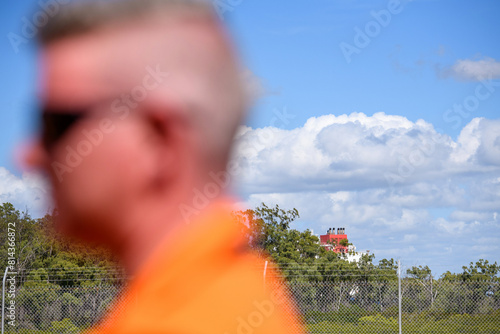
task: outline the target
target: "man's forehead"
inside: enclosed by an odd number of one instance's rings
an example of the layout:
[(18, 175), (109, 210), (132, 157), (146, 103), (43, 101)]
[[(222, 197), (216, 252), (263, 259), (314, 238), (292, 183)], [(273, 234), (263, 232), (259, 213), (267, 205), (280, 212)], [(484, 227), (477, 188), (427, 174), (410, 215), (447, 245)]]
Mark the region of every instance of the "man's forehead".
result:
[(92, 99), (101, 100), (128, 90), (141, 81), (145, 74), (145, 68), (155, 66), (159, 64), (170, 64), (170, 71), (178, 70), (186, 59), (186, 55), (190, 58), (202, 58), (207, 57), (209, 53), (219, 53), (215, 49), (225, 48), (222, 42), (213, 42), (221, 37), (214, 37), (216, 30), (207, 31), (206, 27), (195, 23), (186, 23), (180, 24), (175, 22), (162, 29), (152, 25), (126, 25), (61, 39), (50, 44), (42, 50), (41, 61), (42, 72), (40, 92), (42, 100), (48, 103), (60, 104), (87, 102)]
[(53, 104), (79, 104), (79, 102), (86, 102), (91, 98), (100, 98), (99, 95), (103, 94), (113, 87), (106, 87), (101, 80), (103, 76), (103, 62), (97, 48), (92, 48), (83, 38), (74, 38), (61, 40), (51, 44), (42, 51), (40, 59), (41, 64), (40, 92), (42, 100), (46, 103)]

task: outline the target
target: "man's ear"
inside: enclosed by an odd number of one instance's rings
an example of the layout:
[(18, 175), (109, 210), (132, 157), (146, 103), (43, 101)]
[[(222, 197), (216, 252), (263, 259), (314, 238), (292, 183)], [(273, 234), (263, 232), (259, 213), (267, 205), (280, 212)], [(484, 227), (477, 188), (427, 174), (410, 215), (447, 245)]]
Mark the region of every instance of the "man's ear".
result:
[(38, 139), (34, 139), (27, 142), (23, 143), (19, 145), (16, 149), (15, 154), (15, 161), (18, 167), (23, 170), (40, 169), (47, 169), (49, 164), (46, 152), (41, 142), (42, 141)]
[(143, 106), (142, 114), (148, 134), (147, 139), (150, 152), (153, 156), (155, 166), (153, 183), (155, 187), (168, 186), (174, 178), (179, 178), (183, 168), (187, 167), (190, 150), (189, 128), (185, 114), (180, 110), (172, 106), (147, 104)]

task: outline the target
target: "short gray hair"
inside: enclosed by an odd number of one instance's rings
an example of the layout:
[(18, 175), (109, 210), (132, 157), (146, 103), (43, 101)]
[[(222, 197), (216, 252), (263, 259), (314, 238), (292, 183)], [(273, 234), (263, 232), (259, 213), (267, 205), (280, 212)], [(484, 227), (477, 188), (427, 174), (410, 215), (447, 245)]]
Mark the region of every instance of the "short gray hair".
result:
[(86, 33), (100, 28), (113, 23), (138, 19), (149, 15), (161, 13), (166, 15), (170, 14), (173, 15), (196, 16), (217, 20), (217, 16), (211, 4), (203, 0), (90, 0), (85, 1), (73, 1), (67, 4), (61, 5), (60, 10), (49, 20), (47, 24), (40, 28), (38, 32), (38, 39), (42, 45), (46, 45), (52, 42), (65, 37)]

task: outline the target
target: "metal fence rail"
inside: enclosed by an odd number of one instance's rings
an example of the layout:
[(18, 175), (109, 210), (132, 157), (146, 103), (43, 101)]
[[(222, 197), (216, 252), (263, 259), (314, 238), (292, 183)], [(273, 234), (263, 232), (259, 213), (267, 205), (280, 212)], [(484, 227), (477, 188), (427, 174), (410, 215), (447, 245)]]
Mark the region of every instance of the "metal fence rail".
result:
[[(307, 330), (311, 333), (399, 333), (399, 298), (398, 281), (376, 281), (288, 282), (288, 290), (294, 298)], [(500, 284), (496, 282), (452, 282), (425, 280), (421, 281), (406, 278), (401, 280), (402, 333), (469, 333), (500, 334)], [(9, 317), (5, 319), (5, 333), (32, 333), (36, 334), (63, 333), (80, 333), (98, 321), (109, 308), (113, 300), (120, 295), (122, 288), (120, 284), (108, 284), (95, 282), (71, 287), (61, 287), (52, 283), (28, 282), (16, 290), (15, 302), (16, 308), (16, 327), (8, 326)], [(6, 296), (5, 305), (10, 305), (10, 299)], [(290, 329), (290, 333), (294, 334), (294, 329)]]

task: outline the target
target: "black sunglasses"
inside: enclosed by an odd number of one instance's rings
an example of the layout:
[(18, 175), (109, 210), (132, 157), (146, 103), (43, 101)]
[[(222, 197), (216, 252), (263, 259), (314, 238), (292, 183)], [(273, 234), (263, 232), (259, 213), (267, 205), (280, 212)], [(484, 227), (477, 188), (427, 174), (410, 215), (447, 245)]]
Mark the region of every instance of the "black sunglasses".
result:
[(81, 120), (97, 113), (101, 114), (107, 110), (109, 111), (109, 107), (116, 98), (105, 98), (85, 105), (71, 108), (59, 107), (52, 107), (46, 106), (42, 109), (41, 116), (42, 138), (42, 143), (46, 150), (50, 150), (71, 128)]
[(86, 110), (75, 110), (47, 109), (43, 109), (41, 122), (42, 128), (42, 145), (49, 151), (76, 123), (86, 116)]

